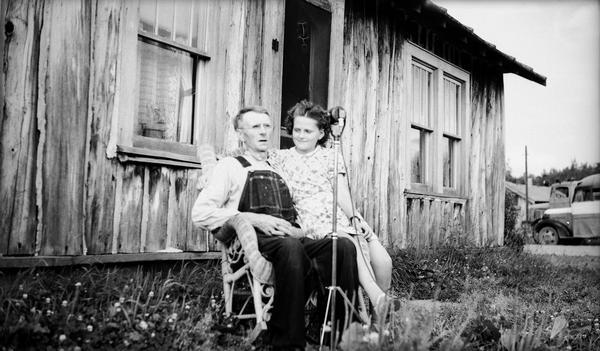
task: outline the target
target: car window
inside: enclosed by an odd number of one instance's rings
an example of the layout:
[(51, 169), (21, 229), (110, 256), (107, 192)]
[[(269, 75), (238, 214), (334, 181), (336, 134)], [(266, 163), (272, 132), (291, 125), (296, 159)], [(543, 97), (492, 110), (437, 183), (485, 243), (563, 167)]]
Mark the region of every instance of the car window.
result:
[(568, 187), (555, 187), (557, 188), (553, 188), (552, 191), (551, 197), (556, 198), (554, 199), (568, 198), (569, 196), (569, 191)]
[(574, 195), (573, 202), (594, 201), (596, 198), (597, 200), (600, 193), (597, 188), (593, 191), (591, 187), (579, 187), (575, 189), (575, 193)]

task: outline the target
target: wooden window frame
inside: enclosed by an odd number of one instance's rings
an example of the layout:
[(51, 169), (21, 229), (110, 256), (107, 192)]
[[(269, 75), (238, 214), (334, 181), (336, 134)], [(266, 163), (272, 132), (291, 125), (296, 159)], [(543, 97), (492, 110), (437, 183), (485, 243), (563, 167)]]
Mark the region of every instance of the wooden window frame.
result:
[[(198, 87), (198, 80), (199, 62), (211, 60), (211, 56), (204, 50), (206, 46), (206, 27), (197, 33), (197, 47), (191, 47), (191, 37), (188, 46), (174, 40), (175, 32), (174, 30), (170, 39), (165, 38), (139, 28), (140, 19), (138, 10), (128, 18), (136, 26), (128, 26), (123, 32), (122, 66), (120, 70), (121, 94), (131, 91), (139, 92), (137, 81), (138, 68), (137, 59), (140, 41), (152, 42), (189, 53), (193, 61), (192, 78), (193, 90), (191, 130), (190, 143), (163, 140), (135, 134), (135, 126), (137, 119), (135, 112), (135, 106), (138, 102), (138, 93), (125, 96), (117, 95), (116, 100), (119, 115), (117, 144), (113, 147), (122, 162), (132, 162), (147, 163), (187, 168), (201, 168), (200, 161), (197, 156), (198, 132), (198, 113), (197, 109), (199, 100)], [(197, 16), (192, 19), (191, 28), (193, 23), (205, 23), (207, 14), (206, 8), (200, 7)]]
[[(467, 174), (469, 142), (468, 138), (469, 132), (468, 122), (470, 114), (470, 77), (469, 73), (460, 68), (411, 42), (407, 41), (405, 47), (408, 77), (407, 82), (407, 103), (412, 104), (413, 95), (412, 88), (413, 84), (412, 69), (413, 62), (419, 66), (425, 66), (433, 70), (433, 91), (432, 102), (433, 114), (430, 126), (424, 126), (412, 121), (412, 116), (408, 116), (406, 128), (423, 129), (429, 131), (430, 138), (427, 153), (430, 169), (426, 170), (431, 178), (427, 184), (409, 182), (409, 191), (460, 197), (466, 195), (468, 184)], [(444, 108), (444, 77), (451, 81), (460, 84), (459, 109), (459, 115), (456, 133), (445, 131)], [(444, 179), (443, 150), (444, 144), (448, 139), (456, 141), (455, 148), (455, 167), (453, 174), (456, 186), (448, 187), (443, 186)], [(406, 162), (406, 171), (410, 174), (411, 162)]]

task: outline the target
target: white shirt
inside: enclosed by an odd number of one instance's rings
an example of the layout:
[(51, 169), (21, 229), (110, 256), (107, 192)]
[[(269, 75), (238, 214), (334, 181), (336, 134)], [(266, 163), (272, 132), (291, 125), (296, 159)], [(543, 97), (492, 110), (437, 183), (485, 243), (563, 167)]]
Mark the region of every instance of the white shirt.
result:
[(260, 162), (255, 160), (251, 157), (245, 157), (252, 166), (244, 168), (238, 160), (232, 157), (227, 157), (220, 160), (215, 166), (211, 176), (206, 186), (200, 193), (192, 209), (191, 216), (192, 222), (196, 225), (200, 227), (211, 231), (220, 227), (230, 218), (239, 213), (238, 209), (243, 190), (247, 177), (249, 171), (260, 170), (274, 170), (265, 162)]

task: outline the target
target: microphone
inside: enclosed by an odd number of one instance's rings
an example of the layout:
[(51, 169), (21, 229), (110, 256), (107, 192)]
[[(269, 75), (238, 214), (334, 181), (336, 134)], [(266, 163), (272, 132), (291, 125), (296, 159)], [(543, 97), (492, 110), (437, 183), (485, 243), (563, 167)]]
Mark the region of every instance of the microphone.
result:
[(330, 122), (332, 134), (334, 138), (339, 138), (341, 135), (345, 126), (346, 116), (346, 112), (341, 106), (337, 106), (330, 109), (328, 113), (330, 118)]

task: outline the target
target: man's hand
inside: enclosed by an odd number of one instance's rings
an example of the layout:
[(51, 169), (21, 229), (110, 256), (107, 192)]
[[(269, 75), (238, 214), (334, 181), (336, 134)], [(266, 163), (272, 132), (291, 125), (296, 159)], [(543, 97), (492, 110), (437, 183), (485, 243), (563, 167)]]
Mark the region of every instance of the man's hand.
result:
[(253, 213), (247, 212), (242, 213), (242, 214), (246, 220), (252, 224), (252, 225), (268, 235), (277, 236), (281, 236), (285, 235), (296, 236), (296, 229), (288, 222), (284, 220), (270, 215)]
[(373, 230), (372, 229), (368, 224), (368, 223), (361, 218), (354, 216), (352, 219), (352, 221), (355, 226), (357, 230), (365, 236), (365, 238), (372, 236), (370, 235), (375, 235)]

